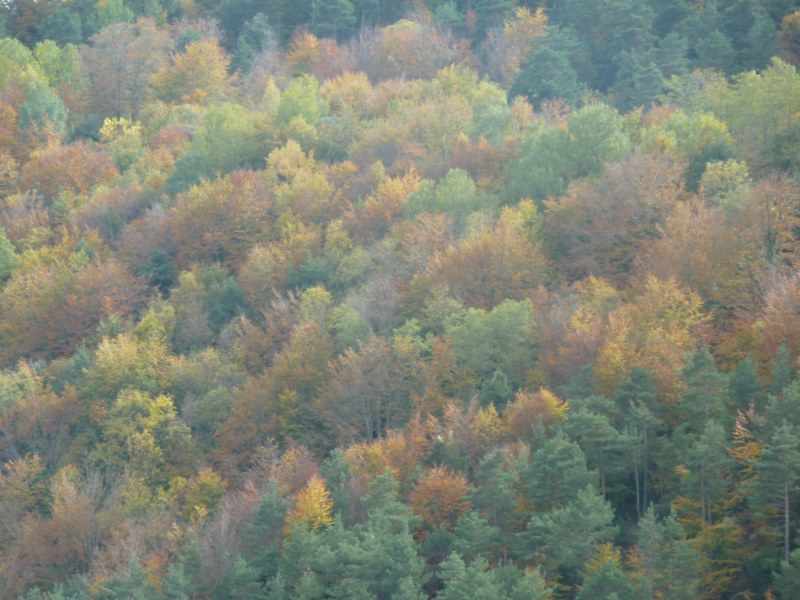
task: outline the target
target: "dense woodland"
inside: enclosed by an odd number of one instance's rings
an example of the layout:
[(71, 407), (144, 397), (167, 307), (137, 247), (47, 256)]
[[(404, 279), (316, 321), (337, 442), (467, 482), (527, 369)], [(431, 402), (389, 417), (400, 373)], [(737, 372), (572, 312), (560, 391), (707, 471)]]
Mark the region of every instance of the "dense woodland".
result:
[(796, 598), (800, 581), (800, 140), (800, 2), (794, 0), (476, 0), (0, 0), (0, 171), (0, 598), (31, 600), (425, 600)]

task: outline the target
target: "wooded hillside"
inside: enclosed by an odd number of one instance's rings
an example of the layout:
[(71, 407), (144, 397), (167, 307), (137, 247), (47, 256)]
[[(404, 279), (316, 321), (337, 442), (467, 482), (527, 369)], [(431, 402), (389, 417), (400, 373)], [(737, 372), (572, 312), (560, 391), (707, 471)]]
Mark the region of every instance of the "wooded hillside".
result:
[(0, 0), (0, 598), (23, 600), (425, 600), (462, 600), (795, 598), (800, 587), (800, 184), (800, 2), (793, 0), (549, 0), (419, 0)]

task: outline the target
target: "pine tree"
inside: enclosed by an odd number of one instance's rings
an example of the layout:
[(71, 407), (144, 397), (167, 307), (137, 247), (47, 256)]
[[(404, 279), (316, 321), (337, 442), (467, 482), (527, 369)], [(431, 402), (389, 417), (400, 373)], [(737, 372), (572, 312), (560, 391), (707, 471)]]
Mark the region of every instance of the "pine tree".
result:
[(784, 561), (789, 561), (792, 535), (792, 501), (796, 496), (800, 483), (800, 429), (784, 420), (771, 434), (760, 458), (755, 464), (756, 477), (751, 483), (753, 491), (751, 501), (755, 510), (774, 521), (776, 525), (775, 530), (776, 537), (781, 540), (782, 556)]
[(669, 598), (671, 600), (691, 600), (698, 597), (699, 576), (698, 571), (699, 556), (686, 538), (682, 527), (674, 515), (670, 514), (660, 523), (654, 509), (651, 505), (637, 525), (636, 544), (631, 561), (634, 568), (634, 578), (645, 597)]
[(579, 445), (567, 439), (561, 432), (554, 437), (545, 443), (543, 447), (535, 452), (526, 483), (526, 494), (533, 504), (537, 512), (545, 512), (557, 507), (563, 507), (578, 496), (588, 485), (597, 483), (597, 473), (587, 469), (585, 456)]
[(573, 583), (577, 581), (578, 570), (586, 564), (596, 551), (599, 545), (612, 539), (618, 529), (612, 525), (614, 512), (610, 504), (599, 495), (593, 486), (588, 485), (568, 504), (545, 513), (535, 513), (530, 520), (527, 532), (520, 534), (522, 544), (527, 550), (527, 556), (550, 568), (562, 568), (567, 575), (567, 580)]
[(257, 506), (250, 521), (245, 524), (242, 534), (242, 547), (244, 556), (252, 566), (258, 570), (261, 582), (266, 582), (276, 575), (286, 517), (290, 502), (279, 492), (277, 480), (272, 479), (266, 491), (261, 495)]
[(780, 395), (789, 384), (794, 376), (794, 366), (792, 362), (791, 352), (786, 344), (781, 344), (771, 362), (770, 363), (770, 369), (772, 377), (772, 382), (770, 388), (770, 392), (775, 395)]

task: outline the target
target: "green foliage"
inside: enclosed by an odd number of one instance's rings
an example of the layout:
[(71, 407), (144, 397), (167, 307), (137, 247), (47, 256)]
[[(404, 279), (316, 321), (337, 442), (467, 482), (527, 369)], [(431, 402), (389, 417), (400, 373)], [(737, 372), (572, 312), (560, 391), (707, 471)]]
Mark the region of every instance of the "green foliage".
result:
[[(102, 0), (17, 0), (1, 3), (0, 54), (0, 360), (0, 597), (33, 600), (250, 598), (371, 600), (607, 598), (792, 597), (797, 587), (800, 396), (796, 264), (800, 235), (798, 88), (797, 1), (549, 0), (539, 4), (506, 0)], [(663, 295), (692, 299), (687, 319)]]
[(490, 380), (494, 372), (499, 369), (509, 378), (509, 382), (516, 388), (522, 383), (526, 370), (530, 367), (534, 357), (534, 346), (530, 336), (532, 306), (529, 302), (507, 300), (487, 313), (481, 309), (468, 309), (462, 317), (453, 319), (446, 327), (446, 334), (452, 338), (455, 355), (460, 364), (474, 372), (482, 380)]
[(597, 481), (597, 473), (587, 470), (585, 457), (579, 445), (559, 434), (546, 442), (540, 449), (535, 451), (528, 480), (527, 496), (539, 512), (543, 513), (567, 505), (589, 485), (595, 485)]
[(578, 569), (582, 568), (595, 553), (599, 545), (613, 539), (618, 529), (612, 525), (614, 512), (610, 504), (599, 495), (593, 486), (589, 485), (578, 491), (570, 502), (547, 512), (535, 513), (528, 524), (528, 531), (521, 535), (530, 555), (545, 565), (554, 568), (558, 566), (565, 570), (569, 578)]
[(467, 172), (460, 169), (454, 169), (449, 171), (445, 177), (438, 182), (427, 180), (421, 181), (417, 189), (409, 195), (405, 205), (405, 211), (410, 219), (422, 213), (436, 214), (443, 213), (452, 218), (456, 233), (463, 232), (468, 216), (478, 211), (492, 211), (495, 207), (496, 203), (495, 199), (478, 193), (477, 187)]
[(686, 538), (682, 527), (672, 513), (661, 522), (657, 518), (655, 511), (651, 505), (637, 525), (634, 579), (639, 587), (649, 595), (688, 600), (697, 597), (699, 580), (698, 565), (698, 553)]
[(620, 158), (631, 143), (624, 129), (621, 115), (607, 105), (598, 103), (589, 105), (576, 112), (569, 118), (566, 130), (560, 127), (536, 124), (523, 140), (519, 158), (508, 166), (509, 181), (508, 194), (514, 199), (527, 198), (542, 200), (563, 194), (571, 181), (584, 177), (596, 176), (602, 173), (605, 164)]
[(19, 122), (21, 127), (36, 134), (48, 130), (61, 134), (66, 131), (66, 121), (68, 112), (62, 100), (47, 83), (37, 78), (32, 78), (27, 84), (25, 92), (25, 103), (20, 107)]
[(316, 126), (322, 116), (326, 115), (327, 107), (319, 95), (319, 83), (316, 78), (310, 75), (304, 75), (291, 81), (283, 93), (277, 110), (276, 121), (279, 126), (288, 127), (294, 119), (299, 118), (309, 125)]

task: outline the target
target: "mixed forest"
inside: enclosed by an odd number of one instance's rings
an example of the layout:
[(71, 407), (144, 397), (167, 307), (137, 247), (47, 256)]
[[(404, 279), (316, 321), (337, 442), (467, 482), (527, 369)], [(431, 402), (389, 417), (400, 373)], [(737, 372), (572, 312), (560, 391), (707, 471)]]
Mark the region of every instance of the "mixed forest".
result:
[(0, 598), (24, 600), (517, 600), (796, 599), (800, 572), (800, 0), (0, 0)]

